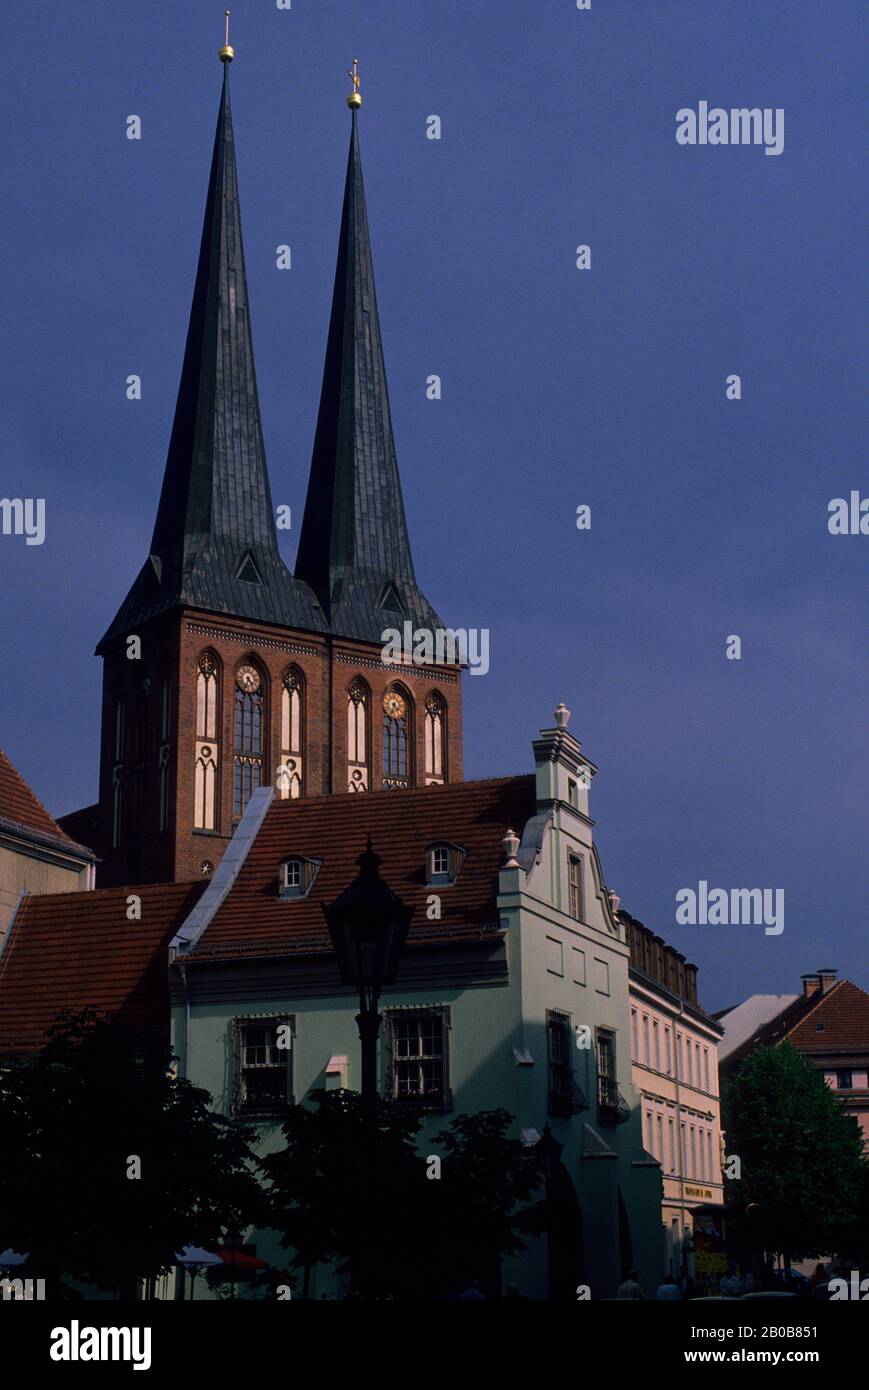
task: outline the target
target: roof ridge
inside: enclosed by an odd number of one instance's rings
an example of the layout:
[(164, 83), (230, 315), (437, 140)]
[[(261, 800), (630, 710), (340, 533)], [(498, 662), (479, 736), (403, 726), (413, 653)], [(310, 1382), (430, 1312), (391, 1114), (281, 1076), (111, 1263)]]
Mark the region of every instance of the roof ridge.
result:
[[(533, 783), (536, 775), (532, 772), (487, 778), (471, 779), (437, 784), (412, 786), (402, 789), (397, 795), (402, 798), (416, 794), (444, 794), (477, 787), (505, 784), (522, 780)], [(275, 798), (273, 808), (300, 808), (320, 804), (335, 804), (340, 807), (346, 800), (352, 806), (359, 805), (360, 801), (369, 802), (375, 798), (396, 799), (396, 791), (384, 788), (374, 788), (365, 793), (363, 797), (354, 797), (331, 793), (301, 798)]]

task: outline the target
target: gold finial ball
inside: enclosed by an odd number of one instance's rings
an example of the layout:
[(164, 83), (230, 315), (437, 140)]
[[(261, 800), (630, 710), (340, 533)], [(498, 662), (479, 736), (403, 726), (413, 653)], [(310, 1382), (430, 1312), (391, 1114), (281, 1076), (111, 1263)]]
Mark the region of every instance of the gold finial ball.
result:
[(353, 91), (347, 98), (347, 105), (352, 110), (358, 110), (362, 104), (362, 95), (357, 91)]
[(226, 63), (232, 62), (235, 56), (235, 51), (233, 47), (227, 44), (219, 50), (219, 55), (221, 62)]

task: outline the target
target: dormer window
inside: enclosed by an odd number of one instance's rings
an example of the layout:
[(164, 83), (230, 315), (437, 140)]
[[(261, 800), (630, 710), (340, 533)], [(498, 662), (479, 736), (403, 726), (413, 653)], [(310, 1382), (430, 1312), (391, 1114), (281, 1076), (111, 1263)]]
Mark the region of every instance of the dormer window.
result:
[(312, 887), (320, 868), (320, 862), (296, 856), (283, 860), (279, 868), (278, 883), (279, 896), (289, 899), (305, 897)]
[(432, 885), (448, 886), (456, 881), (464, 860), (465, 851), (459, 847), (448, 843), (439, 843), (429, 847), (427, 854), (427, 882)]

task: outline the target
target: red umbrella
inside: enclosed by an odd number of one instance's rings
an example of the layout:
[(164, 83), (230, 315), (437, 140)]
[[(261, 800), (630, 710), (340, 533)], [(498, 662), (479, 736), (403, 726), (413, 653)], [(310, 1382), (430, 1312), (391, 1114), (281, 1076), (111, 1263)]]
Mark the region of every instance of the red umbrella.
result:
[(217, 1252), (223, 1262), (235, 1268), (248, 1269), (265, 1269), (269, 1268), (268, 1262), (242, 1252), (229, 1250), (225, 1247), (219, 1247)]

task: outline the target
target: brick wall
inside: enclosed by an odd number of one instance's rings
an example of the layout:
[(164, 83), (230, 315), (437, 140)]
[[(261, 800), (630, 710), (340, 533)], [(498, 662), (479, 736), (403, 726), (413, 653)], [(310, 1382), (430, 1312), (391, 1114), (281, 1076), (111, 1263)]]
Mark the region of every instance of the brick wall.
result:
[[(462, 780), (461, 679), (455, 669), (384, 667), (378, 647), (188, 611), (166, 615), (142, 630), (142, 660), (128, 660), (125, 641), (106, 655), (104, 673), (98, 852), (104, 859), (98, 871), (99, 885), (160, 881), (183, 881), (200, 876), (204, 860), (216, 868), (233, 831), (234, 714), (237, 667), (248, 662), (257, 666), (263, 677), (264, 713), (263, 782), (272, 783), (280, 758), (280, 707), (283, 674), (295, 665), (305, 678), (304, 795), (347, 794), (347, 693), (355, 678), (362, 678), (370, 691), (368, 733), (371, 788), (382, 785), (381, 721), (383, 696), (389, 688), (398, 684), (410, 706), (410, 783), (424, 784), (424, 716), (426, 696), (437, 690), (446, 705), (446, 777), (450, 782)], [(193, 825), (197, 661), (209, 649), (219, 661), (218, 809), (215, 832), (195, 831)], [(161, 686), (166, 678), (172, 683), (172, 709), (170, 822), (168, 831), (159, 831), (159, 766)], [(124, 832), (118, 850), (111, 850), (112, 804), (116, 701), (124, 699), (126, 714), (124, 766)], [(144, 740), (138, 731), (142, 710), (148, 712)]]

